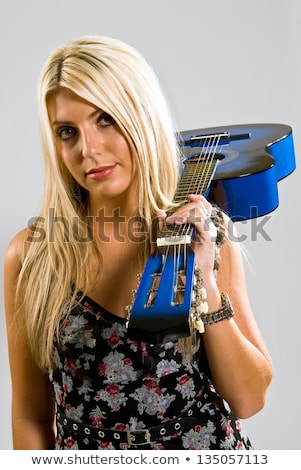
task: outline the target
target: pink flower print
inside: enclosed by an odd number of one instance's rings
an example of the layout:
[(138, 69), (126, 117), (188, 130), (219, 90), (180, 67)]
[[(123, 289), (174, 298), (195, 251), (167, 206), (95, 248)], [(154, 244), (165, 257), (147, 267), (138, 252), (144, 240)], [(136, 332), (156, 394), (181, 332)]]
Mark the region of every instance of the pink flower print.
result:
[(73, 377), (75, 377), (77, 376), (77, 372), (78, 366), (76, 362), (72, 359), (66, 359), (64, 365), (65, 363), (65, 370), (70, 372)]
[(126, 430), (126, 425), (123, 423), (118, 423), (116, 426), (116, 430), (118, 431), (122, 431)]
[(89, 417), (90, 421), (91, 421), (91, 425), (95, 427), (102, 428), (103, 426), (102, 421), (101, 423), (102, 416), (95, 416), (91, 414)]
[(231, 426), (231, 424), (228, 420), (227, 425), (222, 426), (222, 429), (226, 431), (227, 436), (232, 436), (230, 435), (235, 433), (234, 432)]
[(149, 355), (146, 343), (142, 342), (141, 345), (141, 352), (143, 357), (145, 357)]
[(85, 310), (89, 311), (93, 311), (93, 308), (89, 303), (85, 302), (84, 301), (84, 305), (83, 303)]
[(106, 364), (102, 363), (98, 365), (98, 372), (100, 376), (102, 376), (106, 375), (107, 368)]
[(69, 327), (71, 323), (69, 319), (68, 319), (64, 321), (62, 326), (62, 330), (63, 330)]
[(238, 420), (235, 421), (235, 422), (237, 430), (242, 431), (242, 429), (241, 422)]
[(149, 380), (146, 384), (146, 388), (149, 390), (153, 390), (152, 389), (158, 388), (158, 383), (155, 381), (150, 380), (150, 382)]
[(75, 443), (75, 440), (73, 438), (69, 438), (64, 442), (66, 442), (66, 446), (67, 448), (72, 449)]
[(118, 386), (113, 384), (112, 385), (108, 385), (106, 388), (106, 392), (111, 396), (115, 395), (120, 393), (120, 390)]
[(181, 385), (184, 385), (191, 379), (187, 376), (189, 375), (185, 375), (181, 377), (179, 381), (180, 386)]
[(131, 367), (132, 363), (132, 360), (130, 358), (126, 358), (124, 361), (124, 365), (126, 366), (130, 365)]
[(112, 334), (108, 340), (108, 344), (112, 347), (116, 346), (120, 341), (120, 336), (116, 335), (117, 334)]
[(108, 449), (109, 447), (109, 442), (107, 441), (101, 441), (100, 443), (100, 447), (103, 449)]

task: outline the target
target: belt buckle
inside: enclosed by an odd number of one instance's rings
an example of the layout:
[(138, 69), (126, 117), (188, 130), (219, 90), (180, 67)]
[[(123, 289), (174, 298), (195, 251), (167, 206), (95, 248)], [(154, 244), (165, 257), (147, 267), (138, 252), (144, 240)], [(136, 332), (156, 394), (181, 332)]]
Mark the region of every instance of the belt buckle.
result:
[[(139, 430), (131, 431), (127, 431), (127, 441), (128, 445), (140, 445), (149, 444), (151, 441), (151, 435), (148, 429), (144, 429), (146, 430)], [(141, 434), (144, 433), (144, 438), (145, 438), (144, 442), (140, 442), (136, 443), (135, 440), (135, 434)]]

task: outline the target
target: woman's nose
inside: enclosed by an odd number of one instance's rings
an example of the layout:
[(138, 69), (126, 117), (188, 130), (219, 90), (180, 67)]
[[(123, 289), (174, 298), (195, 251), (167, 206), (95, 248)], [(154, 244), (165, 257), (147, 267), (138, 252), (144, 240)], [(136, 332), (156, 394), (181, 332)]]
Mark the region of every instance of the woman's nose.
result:
[(82, 157), (85, 158), (90, 158), (102, 153), (102, 146), (101, 137), (96, 133), (98, 132), (92, 130), (85, 132), (82, 137)]

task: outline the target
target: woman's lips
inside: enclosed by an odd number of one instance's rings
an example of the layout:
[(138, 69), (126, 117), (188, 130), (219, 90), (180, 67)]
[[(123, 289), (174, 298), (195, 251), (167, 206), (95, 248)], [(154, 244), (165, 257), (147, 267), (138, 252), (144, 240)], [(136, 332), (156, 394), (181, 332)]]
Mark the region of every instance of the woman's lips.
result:
[(116, 166), (117, 165), (111, 165), (107, 166), (104, 166), (96, 168), (91, 170), (87, 173), (87, 177), (91, 179), (100, 180), (105, 178), (111, 175), (111, 174), (114, 170)]

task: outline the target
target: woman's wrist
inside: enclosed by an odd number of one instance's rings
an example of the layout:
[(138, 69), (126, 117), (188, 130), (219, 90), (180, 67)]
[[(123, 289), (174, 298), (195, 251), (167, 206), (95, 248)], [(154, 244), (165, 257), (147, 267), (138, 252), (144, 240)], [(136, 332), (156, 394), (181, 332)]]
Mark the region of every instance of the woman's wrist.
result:
[(216, 280), (216, 278), (213, 272), (207, 276), (203, 276), (203, 273), (202, 276), (202, 285), (203, 287), (206, 291), (206, 299), (208, 306), (208, 311), (212, 311), (216, 310), (221, 307), (221, 296)]
[(212, 275), (204, 279), (200, 269), (196, 269), (195, 275), (194, 296), (191, 313), (192, 323), (195, 328), (202, 334), (205, 330), (205, 326), (220, 322), (225, 319), (230, 319), (234, 314), (232, 307), (231, 302), (227, 293), (220, 293), (217, 285), (216, 280)]
[(227, 293), (222, 292), (220, 297), (221, 299), (221, 307), (214, 311), (208, 311), (208, 313), (201, 315), (201, 319), (205, 327), (233, 317), (234, 313), (230, 299)]

